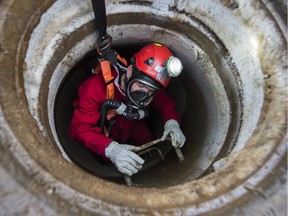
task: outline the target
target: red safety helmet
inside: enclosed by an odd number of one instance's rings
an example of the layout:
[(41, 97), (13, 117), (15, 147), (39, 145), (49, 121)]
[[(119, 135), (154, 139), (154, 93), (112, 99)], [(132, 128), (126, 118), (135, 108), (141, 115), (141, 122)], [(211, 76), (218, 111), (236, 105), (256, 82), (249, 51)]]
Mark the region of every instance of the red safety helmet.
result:
[(174, 57), (172, 53), (168, 48), (161, 44), (157, 43), (153, 43), (144, 47), (138, 52), (133, 56), (136, 68), (155, 80), (166, 88), (171, 78), (177, 76), (181, 73), (183, 67), (181, 62), (178, 58)]
[(131, 58), (132, 68), (132, 75), (128, 78), (125, 79), (126, 96), (131, 105), (138, 108), (145, 108), (149, 105), (153, 98), (153, 95), (150, 95), (143, 91), (131, 91), (132, 86), (135, 81), (140, 82), (151, 87), (155, 89), (155, 92), (161, 88), (167, 86), (171, 78), (178, 76), (181, 72), (183, 67), (181, 62), (178, 58), (174, 57), (169, 49), (163, 45), (157, 43), (153, 43), (144, 47)]

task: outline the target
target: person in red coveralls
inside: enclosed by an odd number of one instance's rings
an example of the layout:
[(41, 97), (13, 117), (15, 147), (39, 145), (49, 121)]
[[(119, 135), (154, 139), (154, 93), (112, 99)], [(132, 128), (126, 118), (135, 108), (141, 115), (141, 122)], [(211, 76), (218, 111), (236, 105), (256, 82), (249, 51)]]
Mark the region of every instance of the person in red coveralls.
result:
[[(126, 68), (119, 70), (116, 66), (112, 73), (114, 80), (115, 91), (113, 100), (107, 100), (106, 95), (106, 85), (102, 73), (96, 74), (86, 80), (78, 89), (78, 99), (73, 103), (74, 111), (71, 123), (69, 127), (69, 134), (72, 139), (82, 143), (90, 150), (114, 163), (119, 171), (130, 176), (138, 172), (145, 161), (132, 150), (137, 145), (142, 145), (154, 139), (151, 131), (145, 123), (145, 118), (147, 115), (148, 106), (152, 106), (161, 112), (163, 120), (165, 124), (162, 139), (163, 140), (170, 136), (172, 144), (175, 148), (181, 148), (184, 144), (186, 139), (179, 126), (179, 115), (175, 109), (175, 101), (167, 95), (164, 89), (168, 84), (170, 79), (179, 75), (182, 70), (182, 62), (176, 57), (174, 57), (169, 49), (163, 45), (155, 43), (151, 43), (144, 47), (131, 58), (131, 64)], [(102, 117), (106, 114), (105, 109), (115, 110), (116, 114), (110, 120), (105, 122), (105, 127), (99, 126)], [(104, 133), (109, 127), (109, 135)]]

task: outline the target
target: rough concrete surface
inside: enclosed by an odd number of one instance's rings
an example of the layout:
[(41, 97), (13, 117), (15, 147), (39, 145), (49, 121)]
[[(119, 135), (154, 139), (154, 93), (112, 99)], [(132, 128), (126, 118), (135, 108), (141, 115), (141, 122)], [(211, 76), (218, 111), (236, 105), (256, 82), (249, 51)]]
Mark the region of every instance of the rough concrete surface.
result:
[(0, 165), (0, 216), (50, 216), (61, 215), (53, 210), (53, 209), (46, 205), (46, 203), (41, 201), (37, 198), (37, 194), (36, 196), (27, 190), (20, 184)]
[[(183, 59), (183, 63), (194, 71), (189, 71), (181, 82), (184, 87), (183, 101), (186, 111), (183, 123), (189, 145), (184, 151), (186, 159), (182, 165), (183, 170), (173, 171), (172, 167), (164, 167), (167, 171), (168, 180), (175, 180), (178, 172), (187, 173), (187, 178), (183, 178), (172, 186), (160, 188), (130, 187), (113, 183), (91, 175), (63, 158), (56, 145), (58, 134), (50, 128), (54, 126), (56, 95), (63, 79), (69, 72), (72, 66), (89, 50), (93, 49), (95, 44), (90, 43), (95, 35), (91, 23), (93, 16), (90, 6), (90, 0), (41, 0), (9, 0), (0, 2), (0, 27), (6, 27), (0, 36), (0, 203), (0, 216), (21, 215), (25, 216), (96, 215), (219, 215), (284, 216), (287, 212), (287, 166), (282, 164), (287, 155), (287, 113), (285, 84), (287, 65), (284, 59), (287, 55), (284, 27), (268, 8), (280, 7), (284, 18), (288, 16), (279, 0), (273, 4), (265, 0), (215, 0), (207, 1), (187, 0), (177, 1), (153, 0), (143, 1), (107, 0), (110, 26), (114, 40), (127, 43), (123, 38), (132, 38), (138, 43), (156, 38), (171, 45)], [(214, 161), (221, 148), (222, 155), (210, 173), (202, 174)], [(61, 124), (70, 117), (65, 114), (72, 110), (64, 110), (56, 120)], [(196, 180), (191, 177), (195, 169), (195, 164), (202, 177)], [(191, 111), (195, 107), (200, 118), (191, 118)], [(224, 123), (226, 130), (221, 123), (223, 116), (227, 117)], [(79, 83), (67, 82), (76, 88)], [(195, 83), (195, 89), (189, 88)], [(69, 103), (65, 98), (63, 104)], [(133, 27), (138, 29), (132, 32)]]

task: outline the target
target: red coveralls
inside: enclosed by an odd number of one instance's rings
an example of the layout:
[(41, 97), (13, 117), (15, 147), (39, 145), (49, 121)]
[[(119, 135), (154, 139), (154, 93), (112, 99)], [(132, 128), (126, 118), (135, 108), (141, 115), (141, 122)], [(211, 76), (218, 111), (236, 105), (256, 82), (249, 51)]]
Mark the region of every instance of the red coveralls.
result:
[[(69, 129), (69, 134), (72, 139), (84, 144), (90, 150), (106, 158), (105, 153), (105, 149), (113, 140), (123, 144), (132, 144), (126, 142), (128, 138), (136, 145), (144, 144), (154, 139), (153, 135), (143, 120), (129, 120), (119, 114), (114, 117), (115, 123), (110, 132), (110, 136), (106, 137), (102, 132), (102, 129), (96, 125), (100, 118), (100, 111), (102, 103), (106, 100), (106, 88), (104, 79), (101, 73), (99, 73), (87, 79), (78, 89), (78, 99), (74, 101), (73, 105), (75, 109)], [(160, 113), (161, 111), (164, 123), (170, 119), (173, 119), (179, 122), (179, 114), (174, 110), (175, 102), (167, 95), (162, 88), (160, 91), (156, 93), (151, 103)], [(125, 95), (119, 90), (117, 85), (114, 83), (115, 90), (114, 99), (125, 103), (126, 101)], [(118, 77), (117, 72), (113, 71), (113, 77)]]

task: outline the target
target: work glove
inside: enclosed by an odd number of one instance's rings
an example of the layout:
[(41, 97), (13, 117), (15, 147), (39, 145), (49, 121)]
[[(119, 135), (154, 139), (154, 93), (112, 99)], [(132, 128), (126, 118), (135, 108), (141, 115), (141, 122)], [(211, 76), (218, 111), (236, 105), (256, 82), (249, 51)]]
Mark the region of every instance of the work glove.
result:
[(170, 136), (172, 144), (174, 148), (181, 148), (184, 144), (186, 140), (186, 138), (182, 132), (182, 131), (179, 126), (178, 122), (172, 119), (166, 122), (164, 126), (164, 131), (163, 135), (161, 139), (163, 142), (169, 136)]
[(141, 169), (144, 162), (144, 160), (132, 151), (135, 146), (124, 144), (120, 144), (114, 141), (113, 141), (108, 145), (110, 146), (106, 147), (105, 152), (106, 157), (110, 159), (115, 165), (120, 172), (126, 174), (130, 176), (136, 173)]

